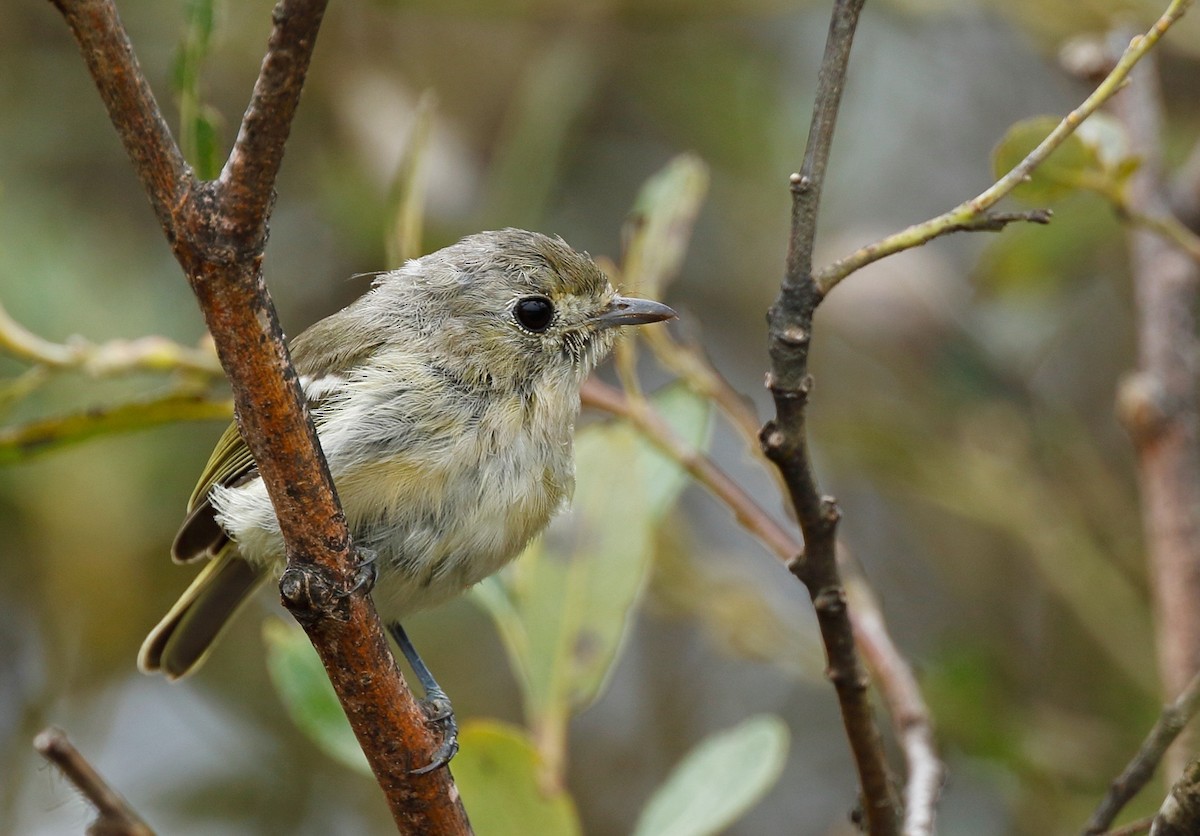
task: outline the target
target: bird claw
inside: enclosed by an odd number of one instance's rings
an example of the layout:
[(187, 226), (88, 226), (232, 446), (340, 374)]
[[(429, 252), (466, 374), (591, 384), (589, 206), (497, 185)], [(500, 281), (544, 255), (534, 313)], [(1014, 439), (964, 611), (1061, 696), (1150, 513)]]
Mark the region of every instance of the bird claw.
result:
[(447, 765), (459, 750), (457, 723), (451, 703), (444, 693), (434, 693), (419, 703), (426, 716), (428, 724), (440, 732), (442, 740), (431, 756), (430, 764), (413, 770), (411, 774), (418, 775), (427, 774)]
[(377, 581), (379, 572), (378, 563), (378, 553), (372, 549), (356, 548), (356, 554), (358, 561), (355, 567), (353, 583), (347, 589), (341, 593), (339, 597), (347, 597), (360, 590), (370, 594)]

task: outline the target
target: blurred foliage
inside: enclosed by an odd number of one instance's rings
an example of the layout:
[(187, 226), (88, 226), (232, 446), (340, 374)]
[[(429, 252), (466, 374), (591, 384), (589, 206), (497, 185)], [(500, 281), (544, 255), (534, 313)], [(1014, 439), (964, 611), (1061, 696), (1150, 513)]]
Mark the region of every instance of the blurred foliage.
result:
[[(1135, 361), (1122, 230), (1095, 194), (1061, 194), (1052, 226), (945, 240), (872, 266), (838, 287), (818, 314), (811, 435), (825, 488), (842, 500), (845, 536), (877, 586), (900, 645), (912, 655), (928, 693), (952, 776), (942, 804), (946, 833), (1074, 833), (1148, 727), (1158, 706), (1135, 476), (1127, 440), (1112, 415), (1114, 383)], [(787, 231), (786, 175), (798, 166), (827, 17), (827, 5), (758, 0), (614, 2), (417, 0), (330, 9), (283, 169), (265, 271), (290, 334), (356, 296), (364, 282), (342, 282), (483, 228), (522, 224), (555, 233), (610, 262), (626, 287), (665, 288), (687, 345), (699, 345), (747, 398), (720, 403), (739, 430), (718, 421), (709, 453), (769, 510), (786, 514), (739, 428), (766, 414), (763, 312), (778, 288)], [(0, 470), (0, 773), (0, 832), (59, 833), (79, 824), (70, 793), (35, 765), (27, 741), (47, 719), (65, 726), (147, 818), (166, 832), (195, 832), (203, 821), (226, 832), (380, 832), (388, 823), (371, 782), (327, 759), (279, 712), (254, 618), (241, 618), (200, 676), (182, 685), (139, 679), (132, 663), (142, 637), (184, 585), (165, 553), (196, 474), (223, 424), (218, 420), (99, 440)], [(599, 655), (571, 673), (589, 684), (544, 689), (570, 742), (565, 795), (539, 796), (552, 820), (593, 833), (630, 833), (697, 741), (754, 713), (779, 713), (797, 741), (778, 788), (730, 828), (731, 833), (841, 833), (854, 777), (827, 686), (820, 681), (806, 594), (712, 502), (691, 486), (653, 531), (654, 581), (646, 587), (647, 554), (620, 554), (586, 576), (612, 592)], [(865, 12), (823, 203), (822, 260), (953, 205), (987, 182), (987, 156), (1015, 122), (1069, 110), (1087, 91), (1052, 64), (1059, 41), (1128, 15), (1141, 25), (1161, 9), (1151, 0), (990, 4), (893, 0)], [(204, 328), (68, 36), (48, 5), (16, 4), (0, 35), (0, 301), (22, 327), (59, 347), (164, 334), (174, 346), (197, 345)], [(216, 171), (262, 56), (270, 4), (154, 3), (120, 3), (141, 61), (199, 171)], [(524, 677), (509, 676), (508, 647), (472, 608), (457, 604), (414, 620), (410, 630), (466, 720), (456, 771), (470, 810), (513, 763), (514, 799), (534, 799), (548, 767), (529, 733)], [(15, 428), (175, 392), (197, 379), (179, 371), (132, 370), (115, 376), (0, 358), (9, 393), (3, 425)], [(1170, 34), (1161, 55), (1173, 161), (1196, 143), (1199, 15)], [(1119, 136), (1083, 133), (1066, 176), (1124, 171)], [(568, 573), (576, 554), (555, 544), (503, 582), (529, 571)], [(647, 345), (706, 399), (718, 396), (685, 357)], [(636, 364), (651, 391), (667, 376), (629, 351), (621, 373)], [(547, 617), (541, 641), (580, 634)], [(206, 399), (224, 397), (209, 376), (200, 377)]]

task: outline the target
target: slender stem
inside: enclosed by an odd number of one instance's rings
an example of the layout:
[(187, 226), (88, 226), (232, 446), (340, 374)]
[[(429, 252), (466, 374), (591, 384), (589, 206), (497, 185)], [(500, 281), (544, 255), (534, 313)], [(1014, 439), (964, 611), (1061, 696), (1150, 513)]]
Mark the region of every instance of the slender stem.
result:
[(1084, 834), (1098, 834), (1106, 831), (1126, 804), (1136, 796), (1150, 780), (1170, 745), (1200, 709), (1200, 674), (1196, 674), (1176, 699), (1165, 707), (1135, 756), (1111, 785), (1108, 792), (1086, 825)]
[(1033, 171), (1076, 130), (1081, 123), (1120, 90), (1133, 67), (1143, 58), (1165, 33), (1186, 11), (1193, 0), (1172, 0), (1165, 12), (1146, 33), (1133, 39), (1111, 71), (1079, 107), (1068, 114), (1043, 141), (1012, 169), (979, 195), (934, 218), (915, 225), (862, 248), (848, 256), (818, 271), (815, 278), (821, 293), (825, 294), (848, 275), (875, 261), (898, 252), (923, 244), (945, 233), (946, 228), (959, 226), (984, 213), (1028, 178)]
[(834, 685), (861, 786), (866, 826), (871, 834), (895, 834), (898, 827), (897, 804), (880, 734), (870, 705), (868, 677), (857, 653), (846, 595), (836, 560), (836, 529), (840, 513), (834, 500), (821, 494), (814, 475), (806, 433), (806, 413), (812, 382), (807, 368), (814, 313), (824, 294), (812, 277), (812, 258), (820, 196), (845, 79), (851, 44), (863, 0), (836, 0), (819, 76), (811, 126), (801, 171), (791, 176), (792, 216), (785, 275), (778, 296), (768, 313), (771, 367), (767, 382), (774, 399), (776, 416), (763, 427), (760, 436), (765, 454), (780, 470), (804, 536), (805, 555), (791, 564), (792, 572), (806, 585), (815, 608), (827, 657), (827, 675)]
[[(1197, 383), (1200, 342), (1197, 338), (1195, 312), (1200, 295), (1200, 261), (1156, 228), (1134, 228), (1129, 231), (1131, 281), (1135, 303), (1138, 346), (1137, 391), (1154, 393), (1154, 397), (1142, 401), (1141, 423), (1129, 425), (1137, 460), (1144, 531), (1154, 605), (1159, 677), (1166, 700), (1183, 692), (1200, 668), (1200, 461), (1200, 393)], [(1129, 136), (1130, 152), (1142, 161), (1129, 180), (1123, 203), (1134, 218), (1165, 218), (1170, 216), (1163, 158), (1165, 127), (1159, 80), (1154, 60), (1148, 60), (1131, 73), (1125, 91), (1114, 102), (1113, 111)], [(1195, 737), (1184, 735), (1188, 742), (1180, 742), (1165, 756), (1169, 775), (1179, 773), (1187, 761)]]
[(625, 418), (662, 452), (681, 466), (699, 483), (732, 511), (739, 524), (750, 532), (785, 563), (792, 562), (800, 552), (800, 544), (785, 530), (735, 481), (707, 456), (684, 443), (644, 398), (630, 396), (594, 378), (587, 381), (581, 393), (583, 404)]
[(217, 398), (183, 391), (149, 399), (126, 402), (110, 407), (100, 407), (32, 421), (14, 426), (0, 428), (0, 466), (12, 464), (102, 435), (130, 432), (182, 421), (229, 420), (233, 411), (232, 402), (226, 398)]
[[(855, 571), (847, 586), (854, 637), (877, 678), (909, 768), (905, 792), (906, 806), (903, 832), (908, 836), (932, 835), (936, 802), (940, 794), (943, 770), (934, 745), (931, 717), (910, 667), (890, 637), (879, 606), (862, 573)], [(746, 491), (706, 456), (683, 443), (647, 401), (640, 403), (613, 387), (594, 379), (588, 381), (582, 392), (584, 405), (625, 419), (662, 452), (684, 468), (701, 485), (733, 512), (738, 522), (785, 565), (792, 566), (801, 550), (801, 544), (775, 521)], [(845, 560), (845, 547), (839, 547), (839, 560)]]
[(56, 766), (60, 771), (97, 810), (97, 819), (87, 829), (88, 834), (104, 834), (108, 836), (153, 836), (153, 831), (121, 795), (112, 788), (70, 741), (61, 729), (51, 727), (40, 732), (34, 739), (34, 748), (48, 761)]
[(936, 749), (931, 715), (911, 668), (892, 641), (878, 601), (858, 569), (851, 561), (844, 547), (839, 547), (840, 560), (847, 569), (847, 588), (856, 639), (870, 668), (881, 684), (881, 690), (907, 764), (902, 833), (906, 836), (933, 836), (935, 832), (936, 807), (941, 794), (945, 770)]

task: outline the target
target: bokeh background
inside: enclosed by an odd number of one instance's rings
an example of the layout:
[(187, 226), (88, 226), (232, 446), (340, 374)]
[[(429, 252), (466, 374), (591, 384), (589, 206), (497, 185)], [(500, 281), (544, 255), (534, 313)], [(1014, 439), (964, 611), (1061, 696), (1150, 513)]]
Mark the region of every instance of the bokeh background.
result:
[[(1113, 416), (1114, 386), (1135, 360), (1124, 233), (1100, 200), (1081, 196), (1057, 205), (1054, 225), (944, 239), (870, 268), (839, 286), (819, 313), (811, 432), (823, 486), (843, 503), (843, 535), (878, 589), (896, 637), (919, 670), (950, 771), (940, 821), (946, 834), (1074, 833), (1156, 716), (1159, 699), (1130, 445)], [(362, 293), (365, 273), (384, 267), (388, 195), (422, 95), (437, 99), (426, 171), (426, 251), (476, 230), (514, 225), (558, 234), (594, 255), (619, 256), (621, 225), (643, 182), (683, 150), (710, 166), (711, 185), (684, 268), (666, 299), (684, 313), (680, 325), (766, 417), (764, 315), (781, 277), (788, 219), (787, 175), (800, 164), (828, 4), (771, 0), (513, 0), (409, 0), (331, 5), (284, 164), (265, 271), (289, 334)], [(321, 754), (285, 717), (265, 673), (260, 623), (271, 596), (240, 621), (199, 676), (174, 685), (135, 672), (139, 642), (189, 580), (165, 555), (192, 484), (222, 425), (186, 424), (86, 444), (0, 471), (0, 833), (77, 833), (90, 817), (72, 789), (33, 755), (29, 740), (45, 723), (59, 723), (151, 823), (167, 833), (384, 833), (391, 827), (375, 786)], [(603, 699), (572, 723), (570, 785), (589, 834), (627, 833), (650, 792), (697, 739), (757, 712), (779, 713), (792, 729), (792, 751), (779, 784), (731, 833), (848, 833), (854, 778), (831, 689), (822, 679), (806, 592), (713, 501), (693, 487), (664, 537), (663, 560)], [(1056, 0), (1006, 3), (880, 0), (864, 12), (823, 204), (819, 262), (948, 208), (988, 185), (990, 149), (1016, 119), (1068, 110), (1088, 92), (1055, 61), (1062, 40), (1128, 20), (1144, 25), (1161, 11), (1159, 3)], [(0, 30), (0, 301), (17, 320), (48, 339), (164, 336), (195, 344), (204, 327), (65, 28), (49, 3), (8, 3)], [(489, 617), (464, 599), (407, 625), (462, 715), (520, 720), (520, 697)], [(223, 117), (222, 149), (231, 139), (262, 56), (270, 3), (221, 3), (213, 48), (203, 70), (205, 100)], [(1200, 21), (1193, 16), (1170, 35), (1161, 54), (1174, 162), (1200, 137)], [(184, 24), (185, 4), (127, 0), (119, 4), (144, 68), (173, 119), (170, 73)], [(162, 380), (63, 377), (4, 416), (11, 422), (151, 391)], [(786, 515), (772, 482), (734, 434), (718, 426), (713, 454), (783, 520)], [(667, 378), (648, 364), (650, 386)]]

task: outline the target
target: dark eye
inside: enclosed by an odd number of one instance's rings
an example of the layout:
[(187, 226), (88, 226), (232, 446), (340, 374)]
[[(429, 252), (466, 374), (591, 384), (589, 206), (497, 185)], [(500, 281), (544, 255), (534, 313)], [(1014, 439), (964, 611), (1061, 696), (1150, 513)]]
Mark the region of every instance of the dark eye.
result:
[(554, 307), (549, 299), (539, 296), (524, 297), (517, 301), (513, 309), (514, 316), (523, 327), (532, 332), (544, 332), (549, 326), (554, 316)]

